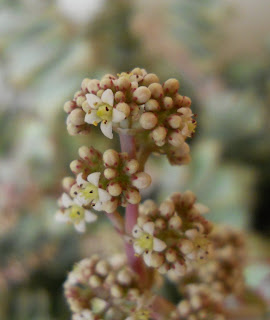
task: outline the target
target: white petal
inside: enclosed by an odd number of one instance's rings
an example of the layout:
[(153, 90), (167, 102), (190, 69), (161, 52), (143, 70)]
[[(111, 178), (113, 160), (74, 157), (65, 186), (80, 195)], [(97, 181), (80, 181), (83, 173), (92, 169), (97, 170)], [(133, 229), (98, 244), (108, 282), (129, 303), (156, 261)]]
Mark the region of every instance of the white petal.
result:
[(118, 123), (119, 122), (120, 122), (126, 118), (126, 115), (122, 112), (114, 108), (113, 107), (112, 116), (112, 122)]
[(64, 207), (67, 208), (73, 205), (73, 202), (71, 198), (65, 193), (63, 193), (61, 199), (61, 201)]
[(76, 198), (76, 204), (80, 205), (78, 206), (83, 206), (84, 204), (84, 206), (88, 205), (91, 201), (92, 200), (87, 199), (79, 194)]
[(113, 137), (112, 128), (112, 122), (107, 121), (106, 123), (103, 121), (102, 120), (100, 127), (103, 134), (110, 139), (114, 138)]
[(144, 251), (144, 249), (135, 241), (133, 246), (135, 253), (141, 255)]
[(159, 252), (163, 251), (167, 246), (166, 243), (159, 239), (154, 237), (153, 242), (153, 250)]
[(82, 221), (76, 224), (74, 224), (75, 228), (77, 231), (82, 233), (85, 232), (86, 228), (85, 223), (85, 221)]
[(55, 220), (58, 222), (64, 223), (69, 221), (69, 219), (67, 215), (60, 210), (58, 210), (55, 215)]
[(101, 201), (97, 201), (93, 207), (96, 211), (102, 211), (103, 210), (102, 203)]
[(101, 97), (102, 102), (109, 104), (111, 106), (113, 106), (114, 102), (114, 95), (111, 89), (108, 89), (104, 91)]
[(98, 104), (101, 102), (101, 99), (95, 95), (93, 94), (86, 94), (86, 97), (87, 101), (91, 108), (96, 109)]
[(84, 118), (85, 122), (86, 122), (90, 124), (95, 124), (100, 122), (102, 120), (97, 116), (97, 112), (96, 110), (92, 110), (91, 113), (87, 113), (85, 116), (85, 120)]
[(98, 189), (99, 199), (101, 203), (102, 201), (102, 203), (110, 200), (111, 198), (111, 196), (107, 191), (100, 188)]
[(155, 226), (154, 222), (148, 222), (144, 224), (143, 229), (145, 232), (151, 234), (149, 235), (153, 235)]
[(134, 238), (138, 238), (142, 235), (142, 231), (140, 227), (137, 225), (135, 225), (132, 231), (132, 234)]
[(99, 172), (95, 172), (93, 173), (88, 175), (87, 179), (88, 181), (89, 182), (95, 186), (98, 187), (100, 177), (101, 173)]
[(93, 222), (97, 220), (97, 215), (95, 214), (89, 210), (85, 210), (85, 221), (89, 223)]
[(143, 255), (144, 260), (147, 266), (151, 267), (152, 257), (152, 252), (150, 251), (149, 250), (147, 254), (146, 251)]
[(82, 178), (82, 173), (81, 173), (77, 175), (76, 181), (78, 185), (78, 186), (82, 186), (86, 184), (88, 182)]

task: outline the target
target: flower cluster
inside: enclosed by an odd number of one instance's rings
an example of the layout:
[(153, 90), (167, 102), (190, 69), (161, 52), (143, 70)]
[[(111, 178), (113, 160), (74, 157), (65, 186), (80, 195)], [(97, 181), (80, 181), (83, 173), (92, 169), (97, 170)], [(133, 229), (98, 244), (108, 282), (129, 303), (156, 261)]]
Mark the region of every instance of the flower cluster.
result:
[(115, 256), (108, 260), (101, 259), (97, 256), (92, 256), (91, 258), (80, 261), (69, 274), (67, 279), (64, 285), (65, 295), (70, 308), (73, 313), (73, 320), (81, 319), (88, 320), (114, 319), (121, 320), (129, 320), (134, 319), (147, 320), (150, 313), (147, 303), (147, 299), (143, 302), (142, 298), (143, 293), (139, 286), (138, 275), (131, 270), (127, 265), (123, 256)]
[(81, 232), (85, 232), (85, 222), (95, 222), (97, 215), (90, 210), (103, 211), (110, 213), (114, 212), (118, 206), (126, 206), (127, 203), (136, 204), (140, 202), (141, 198), (139, 190), (146, 188), (151, 184), (151, 178), (147, 173), (139, 171), (139, 162), (134, 159), (129, 159), (126, 153), (119, 153), (112, 149), (105, 151), (103, 155), (98, 150), (84, 146), (79, 149), (80, 159), (72, 161), (70, 167), (74, 174), (76, 174), (76, 179), (68, 177), (63, 180), (63, 186), (66, 192), (61, 197), (59, 201), (60, 211), (59, 209), (56, 215), (57, 220), (63, 222), (72, 222), (77, 230)]
[(190, 108), (191, 102), (190, 98), (180, 95), (178, 92), (180, 85), (176, 79), (169, 79), (162, 84), (156, 74), (148, 73), (143, 69), (135, 68), (129, 73), (122, 73), (115, 76), (108, 74), (103, 77), (100, 81), (96, 79), (83, 79), (81, 86), (81, 90), (75, 93), (74, 99), (65, 103), (64, 110), (69, 114), (67, 120), (67, 126), (68, 132), (72, 135), (89, 133), (91, 125), (97, 126), (100, 122), (100, 128), (104, 135), (112, 140), (113, 136), (113, 130), (121, 130), (137, 136), (139, 145), (142, 143), (152, 151), (167, 155), (169, 160), (173, 164), (187, 164), (190, 160), (189, 151), (189, 147), (185, 140), (193, 135), (196, 127), (196, 122), (193, 114)]
[(172, 313), (171, 318), (174, 320), (187, 320), (185, 319), (194, 320), (199, 320), (203, 319), (212, 320), (226, 320), (222, 306), (222, 297), (215, 294), (206, 286), (200, 285), (188, 285), (185, 290), (184, 299), (177, 305), (177, 310)]
[(149, 267), (157, 268), (159, 272), (173, 277), (186, 275), (187, 270), (194, 262), (205, 260), (210, 255), (211, 247), (211, 243), (208, 238), (208, 235), (211, 230), (211, 226), (209, 222), (205, 220), (201, 214), (204, 210), (204, 206), (196, 203), (196, 197), (192, 192), (187, 191), (182, 194), (176, 193), (162, 203), (158, 208), (153, 201), (149, 200), (145, 201), (140, 207), (138, 220), (132, 232), (134, 249), (137, 255), (142, 255), (145, 262)]

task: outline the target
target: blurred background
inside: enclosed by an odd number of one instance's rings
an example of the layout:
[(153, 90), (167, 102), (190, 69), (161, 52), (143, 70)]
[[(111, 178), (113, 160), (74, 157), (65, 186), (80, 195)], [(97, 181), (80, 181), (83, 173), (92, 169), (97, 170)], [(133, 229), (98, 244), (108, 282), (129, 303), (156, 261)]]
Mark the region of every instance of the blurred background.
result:
[(270, 108), (270, 2), (266, 0), (147, 0), (130, 1), (126, 0), (0, 0), (0, 230), (0, 320), (60, 320), (69, 318), (69, 311), (62, 294), (62, 284), (73, 263), (98, 251), (112, 253), (121, 250), (121, 241), (103, 218), (83, 236), (78, 235), (71, 226), (57, 225), (54, 220), (58, 197), (61, 193), (61, 179), (70, 174), (69, 163), (77, 157), (77, 148), (85, 143), (103, 149), (112, 145), (94, 130), (89, 137), (71, 137), (66, 133), (63, 105), (79, 88), (83, 77), (98, 78), (104, 74), (128, 71), (137, 66), (158, 74), (161, 80), (173, 77), (178, 78), (181, 84), (180, 92), (191, 97), (193, 111), (198, 114), (198, 129), (192, 141), (192, 161), (189, 166), (171, 167), (165, 158), (151, 158), (146, 169), (152, 175), (154, 183), (144, 196), (158, 200), (168, 196), (172, 191), (190, 189), (197, 194), (199, 201), (211, 208), (208, 218), (215, 222), (229, 224), (246, 231), (249, 258), (246, 273), (247, 283), (270, 302), (270, 219), (269, 205), (270, 183), (270, 128), (269, 124)]

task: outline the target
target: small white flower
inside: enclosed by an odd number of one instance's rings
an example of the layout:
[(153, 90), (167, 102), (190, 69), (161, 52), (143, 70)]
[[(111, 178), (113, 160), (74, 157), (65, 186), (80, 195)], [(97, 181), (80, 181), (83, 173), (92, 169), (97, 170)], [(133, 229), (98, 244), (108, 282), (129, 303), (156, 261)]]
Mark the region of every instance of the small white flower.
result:
[(182, 122), (183, 120), (183, 125), (181, 131), (182, 135), (186, 137), (191, 137), (191, 135), (195, 132), (196, 126), (197, 125), (196, 121), (192, 119), (193, 115), (193, 114), (190, 108), (187, 108), (183, 107), (176, 110), (181, 114)]
[(80, 312), (73, 315), (72, 320), (94, 320), (94, 317), (91, 311), (86, 309)]
[(154, 234), (154, 230), (155, 226), (153, 222), (148, 222), (144, 224), (142, 228), (137, 225), (135, 225), (132, 232), (133, 236), (136, 240), (135, 240), (133, 245), (135, 253), (139, 255), (143, 254), (143, 256), (145, 263), (149, 266), (151, 266), (152, 256), (153, 251), (160, 252), (161, 252), (167, 247), (165, 243), (161, 240), (153, 236)]
[(102, 210), (103, 204), (104, 203), (110, 200), (111, 200), (111, 195), (105, 190), (99, 187), (99, 181), (101, 173), (99, 172), (95, 172), (90, 174), (89, 174), (86, 182), (82, 177), (82, 173), (79, 174), (76, 179), (77, 183), (82, 189), (79, 193), (77, 197), (77, 201), (82, 205), (87, 205), (91, 204), (94, 208), (95, 210), (100, 211)]
[(113, 107), (114, 103), (114, 95), (111, 89), (107, 89), (102, 93), (101, 99), (97, 96), (93, 94), (86, 94), (87, 101), (91, 109), (89, 111), (85, 116), (85, 122), (91, 124), (96, 125), (101, 122), (100, 126), (101, 130), (105, 136), (111, 139), (113, 138), (112, 127), (113, 129), (113, 123), (118, 123), (125, 119), (126, 115), (122, 112)]
[(94, 213), (89, 210), (84, 209), (79, 203), (77, 199), (73, 200), (65, 193), (64, 192), (61, 198), (61, 203), (64, 208), (64, 211), (60, 210), (58, 210), (55, 217), (58, 222), (62, 222), (64, 223), (71, 222), (73, 223), (76, 230), (80, 232), (85, 232), (86, 226), (85, 227), (86, 222), (90, 223), (96, 221), (97, 217)]

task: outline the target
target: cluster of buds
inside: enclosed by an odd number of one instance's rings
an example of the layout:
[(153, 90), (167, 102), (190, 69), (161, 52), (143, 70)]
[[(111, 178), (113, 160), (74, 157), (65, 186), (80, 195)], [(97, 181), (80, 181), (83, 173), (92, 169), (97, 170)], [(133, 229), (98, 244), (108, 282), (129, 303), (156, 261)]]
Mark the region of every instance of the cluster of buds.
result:
[(69, 274), (64, 286), (65, 296), (71, 310), (74, 314), (72, 319), (97, 320), (129, 320), (133, 319), (133, 315), (142, 315), (142, 317), (136, 317), (136, 319), (148, 320), (148, 316), (150, 312), (146, 303), (144, 308), (141, 297), (143, 293), (139, 286), (138, 275), (131, 270), (127, 265), (123, 256), (115, 256), (108, 260), (101, 259), (97, 256), (92, 256), (91, 258), (80, 261)]
[(205, 206), (195, 203), (196, 199), (195, 195), (191, 191), (187, 191), (182, 194), (176, 193), (162, 203), (158, 208), (153, 201), (149, 200), (145, 201), (139, 208), (139, 216), (132, 232), (133, 239), (132, 240), (136, 254), (142, 255), (145, 262), (149, 267), (157, 268), (161, 274), (167, 274), (173, 278), (185, 275), (188, 269), (195, 262), (206, 260), (210, 254), (211, 248), (211, 243), (207, 237), (211, 230), (211, 225), (201, 214)]
[(72, 161), (70, 167), (74, 174), (76, 174), (76, 179), (68, 177), (63, 180), (63, 185), (65, 192), (61, 197), (59, 201), (59, 209), (56, 215), (57, 221), (68, 222), (72, 222), (77, 230), (81, 232), (85, 232), (85, 222), (95, 222), (97, 215), (90, 210), (103, 211), (110, 213), (114, 212), (118, 206), (126, 206), (127, 203), (136, 204), (140, 202), (141, 198), (139, 190), (146, 188), (151, 184), (151, 178), (147, 173), (139, 171), (139, 162), (135, 159), (129, 159), (126, 153), (119, 153), (112, 149), (105, 151), (103, 155), (98, 150), (84, 146), (79, 149), (80, 159)]
[(184, 299), (177, 305), (177, 310), (172, 313), (171, 318), (174, 320), (206, 320), (226, 320), (222, 306), (222, 297), (213, 293), (207, 286), (201, 285), (188, 285), (185, 290)]
[(112, 140), (113, 136), (113, 130), (123, 130), (127, 133), (136, 135), (138, 139), (138, 144), (142, 142), (155, 152), (166, 154), (172, 164), (185, 164), (190, 161), (189, 148), (185, 140), (193, 135), (196, 127), (196, 122), (193, 118), (193, 114), (190, 108), (191, 102), (190, 98), (180, 95), (178, 92), (180, 85), (176, 79), (169, 79), (162, 84), (156, 74), (148, 73), (144, 69), (136, 68), (129, 73), (122, 73), (115, 76), (108, 74), (103, 77), (100, 81), (96, 79), (83, 79), (81, 86), (81, 90), (75, 93), (74, 99), (65, 103), (64, 110), (69, 114), (67, 120), (67, 126), (68, 132), (72, 135), (89, 133), (91, 125), (97, 126), (100, 122), (100, 128), (104, 135)]

